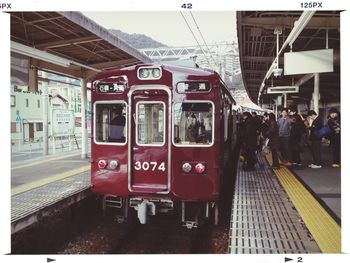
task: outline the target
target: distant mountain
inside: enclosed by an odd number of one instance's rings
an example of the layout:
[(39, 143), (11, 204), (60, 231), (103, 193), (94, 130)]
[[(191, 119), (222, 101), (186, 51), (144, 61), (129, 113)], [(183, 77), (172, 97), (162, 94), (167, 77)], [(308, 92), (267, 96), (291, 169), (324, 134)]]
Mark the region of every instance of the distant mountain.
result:
[(164, 44), (154, 40), (151, 38), (143, 34), (130, 34), (114, 29), (109, 29), (110, 32), (126, 42), (132, 46), (137, 49), (148, 48), (168, 47)]

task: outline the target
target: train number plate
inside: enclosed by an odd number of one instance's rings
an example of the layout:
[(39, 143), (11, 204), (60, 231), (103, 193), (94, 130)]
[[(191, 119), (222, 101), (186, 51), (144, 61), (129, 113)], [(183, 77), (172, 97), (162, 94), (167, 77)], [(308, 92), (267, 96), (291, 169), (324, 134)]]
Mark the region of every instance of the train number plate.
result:
[(150, 171), (148, 170), (155, 171), (157, 170), (165, 172), (166, 168), (165, 166), (165, 162), (160, 163), (160, 164), (157, 162), (141, 162), (137, 161), (134, 165), (134, 169), (137, 170), (139, 170)]

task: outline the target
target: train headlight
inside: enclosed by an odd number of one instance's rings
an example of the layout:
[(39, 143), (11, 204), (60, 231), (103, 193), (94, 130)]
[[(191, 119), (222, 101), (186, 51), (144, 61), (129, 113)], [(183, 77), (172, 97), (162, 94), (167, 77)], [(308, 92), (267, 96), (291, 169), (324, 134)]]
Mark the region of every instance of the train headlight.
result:
[(147, 79), (149, 77), (150, 73), (149, 69), (145, 68), (141, 68), (143, 69), (140, 69), (139, 73), (139, 77), (142, 79)]
[(152, 70), (152, 74), (153, 78), (159, 79), (157, 78), (159, 78), (161, 73), (159, 68), (155, 68), (153, 69)]
[(162, 72), (161, 67), (157, 66), (146, 66), (138, 68), (137, 77), (141, 80), (156, 80), (161, 78), (162, 74)]
[(200, 173), (200, 174), (204, 172), (205, 170), (205, 165), (201, 163), (198, 163), (195, 167), (195, 169), (196, 173)]
[(119, 162), (117, 160), (113, 160), (109, 162), (109, 165), (110, 169), (115, 169), (119, 166)]
[(182, 168), (183, 172), (188, 173), (192, 170), (192, 168), (191, 164), (187, 163), (184, 163), (182, 166)]
[(99, 159), (98, 164), (99, 169), (104, 169), (107, 165), (107, 161), (105, 160), (100, 160)]

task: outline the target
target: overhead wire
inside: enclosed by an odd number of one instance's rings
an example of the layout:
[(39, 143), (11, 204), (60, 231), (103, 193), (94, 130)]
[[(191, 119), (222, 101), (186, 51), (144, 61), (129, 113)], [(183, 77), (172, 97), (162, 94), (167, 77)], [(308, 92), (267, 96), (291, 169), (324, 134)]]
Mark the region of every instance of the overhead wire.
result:
[(206, 60), (209, 66), (211, 65), (211, 64), (206, 55), (206, 54), (203, 49), (196, 37), (189, 24), (182, 12), (180, 10), (180, 13), (192, 35), (197, 43), (202, 52), (203, 53)]
[(194, 16), (190, 10), (190, 12), (191, 16), (197, 28), (197, 30), (198, 30), (201, 37), (207, 49), (209, 54), (215, 65), (217, 65), (217, 63), (215, 59), (213, 57), (208, 46), (207, 42), (206, 42), (202, 33), (200, 29), (198, 24), (197, 23), (195, 18), (194, 17)]

